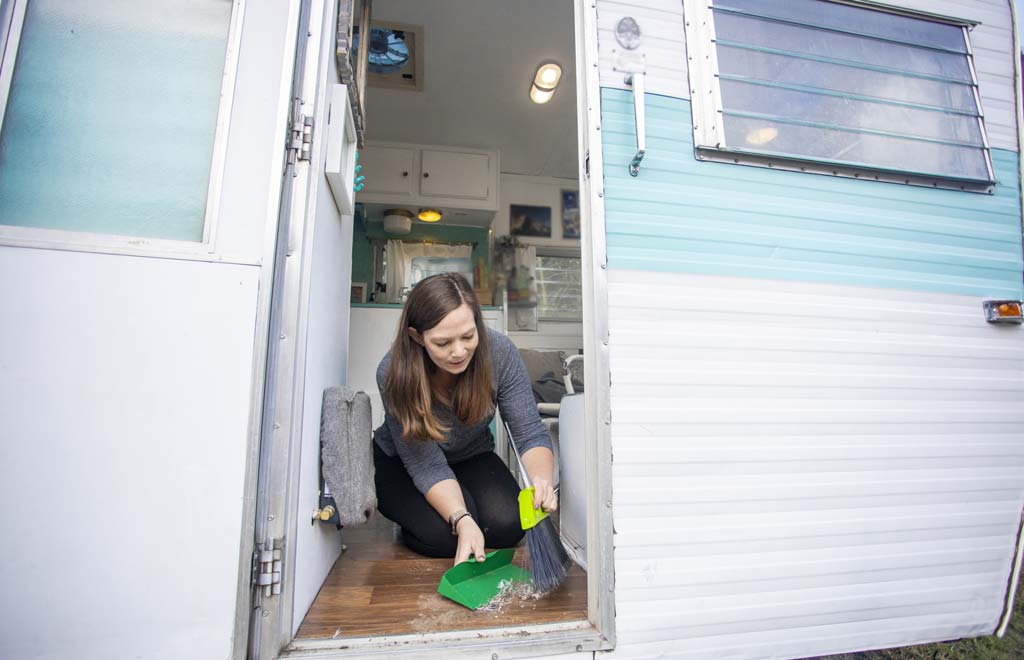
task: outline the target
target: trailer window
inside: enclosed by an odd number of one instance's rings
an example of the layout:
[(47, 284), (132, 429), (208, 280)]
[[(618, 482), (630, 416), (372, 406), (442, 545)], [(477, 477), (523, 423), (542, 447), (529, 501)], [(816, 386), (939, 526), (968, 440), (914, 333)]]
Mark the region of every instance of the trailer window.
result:
[(770, 0), (698, 0), (687, 4), (688, 20), (695, 143), (700, 158), (718, 159), (819, 172), (982, 191), (989, 191), (994, 180), (969, 41), (969, 25), (821, 0), (791, 0), (781, 3)]
[(536, 264), (538, 308), (538, 316), (540, 320), (582, 321), (582, 285), (581, 258), (577, 256), (565, 256), (538, 254)]

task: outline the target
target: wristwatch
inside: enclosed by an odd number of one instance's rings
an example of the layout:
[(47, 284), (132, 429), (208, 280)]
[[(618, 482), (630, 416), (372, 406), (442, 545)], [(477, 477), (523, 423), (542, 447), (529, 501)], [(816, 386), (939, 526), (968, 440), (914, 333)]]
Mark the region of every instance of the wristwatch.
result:
[(451, 513), (448, 519), (448, 521), (451, 527), (451, 532), (453, 535), (457, 535), (457, 526), (460, 520), (465, 517), (472, 517), (469, 511), (463, 508), (460, 508)]

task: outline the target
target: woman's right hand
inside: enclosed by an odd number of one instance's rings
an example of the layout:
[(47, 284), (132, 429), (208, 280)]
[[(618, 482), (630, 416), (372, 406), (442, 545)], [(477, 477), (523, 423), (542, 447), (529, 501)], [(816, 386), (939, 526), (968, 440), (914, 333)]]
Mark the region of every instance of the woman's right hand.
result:
[(457, 524), (456, 530), (458, 535), (458, 540), (454, 563), (456, 565), (473, 557), (478, 561), (485, 561), (485, 546), (483, 534), (473, 517), (466, 515)]

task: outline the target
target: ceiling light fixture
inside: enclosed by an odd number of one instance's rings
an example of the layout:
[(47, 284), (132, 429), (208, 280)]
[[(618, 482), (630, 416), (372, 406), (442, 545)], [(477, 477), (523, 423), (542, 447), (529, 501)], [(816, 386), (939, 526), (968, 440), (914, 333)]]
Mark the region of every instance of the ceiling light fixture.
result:
[(421, 221), (428, 222), (436, 222), (440, 220), (442, 216), (441, 210), (427, 208), (419, 209), (418, 217)]
[(547, 62), (540, 65), (535, 75), (530, 92), (530, 97), (532, 101), (538, 104), (542, 104), (546, 103), (551, 99), (560, 79), (562, 71), (558, 64), (551, 62)]

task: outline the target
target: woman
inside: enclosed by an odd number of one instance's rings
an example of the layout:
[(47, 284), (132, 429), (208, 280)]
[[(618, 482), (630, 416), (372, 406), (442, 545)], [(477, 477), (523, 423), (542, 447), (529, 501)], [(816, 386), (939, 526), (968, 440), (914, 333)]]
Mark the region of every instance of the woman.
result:
[(375, 480), (380, 513), (401, 526), (403, 542), (412, 550), (431, 557), (454, 557), (456, 564), (472, 557), (482, 562), (486, 547), (513, 547), (522, 537), (517, 500), (519, 487), (509, 470), (493, 451), (494, 439), (489, 428), (496, 405), (510, 428), (531, 483), (535, 487), (534, 506), (554, 512), (558, 503), (552, 484), (553, 458), (551, 439), (538, 414), (525, 367), (512, 341), (485, 327), (479, 305), (467, 280), (456, 272), (426, 278), (416, 285), (406, 302), (393, 347), (378, 366), (377, 379), (385, 406), (385, 423), (374, 432)]

